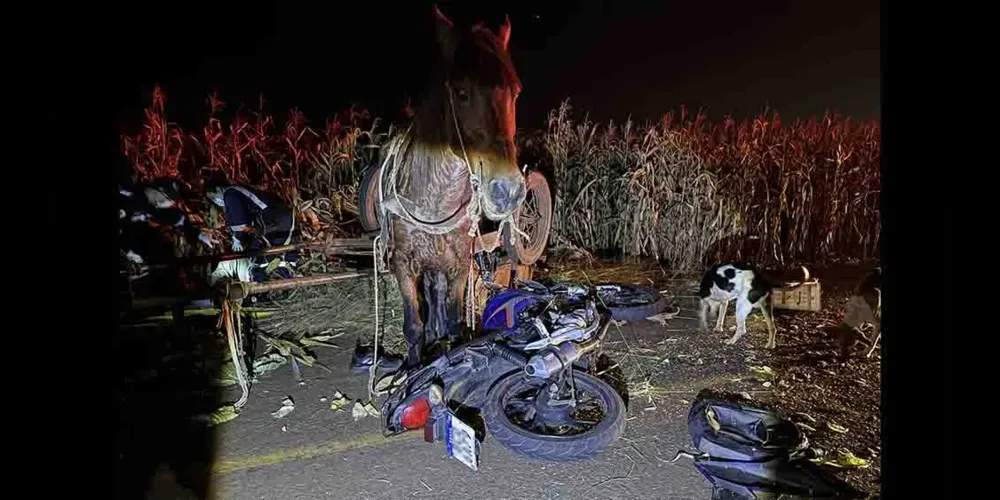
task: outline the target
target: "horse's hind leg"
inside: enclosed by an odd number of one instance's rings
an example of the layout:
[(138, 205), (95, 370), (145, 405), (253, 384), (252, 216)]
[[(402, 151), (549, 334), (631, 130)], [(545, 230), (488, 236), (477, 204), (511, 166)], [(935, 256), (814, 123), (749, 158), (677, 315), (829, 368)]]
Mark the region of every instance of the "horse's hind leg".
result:
[(405, 367), (419, 366), (421, 362), (424, 346), (425, 327), (421, 314), (421, 298), (417, 286), (417, 279), (419, 275), (415, 272), (411, 272), (404, 258), (401, 262), (393, 262), (393, 270), (398, 282), (403, 304), (404, 333), (408, 346), (408, 352)]

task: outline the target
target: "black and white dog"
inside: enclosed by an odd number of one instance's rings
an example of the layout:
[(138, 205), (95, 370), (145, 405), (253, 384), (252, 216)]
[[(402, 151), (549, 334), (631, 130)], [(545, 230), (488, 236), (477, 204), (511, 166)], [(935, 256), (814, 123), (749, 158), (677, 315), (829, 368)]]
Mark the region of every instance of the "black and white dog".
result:
[[(700, 300), (700, 326), (703, 331), (708, 331), (707, 316), (709, 308), (717, 317), (715, 331), (722, 332), (724, 320), (729, 302), (736, 299), (737, 328), (735, 334), (724, 342), (729, 345), (735, 344), (746, 332), (746, 319), (754, 308), (760, 309), (768, 329), (769, 336), (766, 348), (774, 348), (776, 332), (771, 311), (767, 308), (772, 290), (780, 285), (774, 284), (752, 265), (740, 263), (720, 263), (712, 266), (703, 276), (698, 293)], [(802, 282), (791, 287), (794, 288), (809, 281), (810, 277), (808, 269), (803, 266), (804, 278)]]

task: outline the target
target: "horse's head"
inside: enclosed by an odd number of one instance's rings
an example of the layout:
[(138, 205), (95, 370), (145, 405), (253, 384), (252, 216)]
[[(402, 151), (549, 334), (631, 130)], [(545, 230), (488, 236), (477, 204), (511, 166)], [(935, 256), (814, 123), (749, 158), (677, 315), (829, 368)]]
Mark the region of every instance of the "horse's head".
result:
[(510, 215), (525, 198), (525, 181), (517, 166), (517, 151), (515, 143), (515, 104), (521, 89), (521, 85), (507, 50), (510, 33), (509, 17), (496, 34), (479, 25), (466, 29), (459, 29), (435, 7), (434, 12), (440, 59), (437, 75), (416, 111), (418, 132), (425, 138), (433, 138), (465, 161), (466, 155), (473, 174), (481, 181), (481, 198), (484, 215), (493, 220), (500, 220)]

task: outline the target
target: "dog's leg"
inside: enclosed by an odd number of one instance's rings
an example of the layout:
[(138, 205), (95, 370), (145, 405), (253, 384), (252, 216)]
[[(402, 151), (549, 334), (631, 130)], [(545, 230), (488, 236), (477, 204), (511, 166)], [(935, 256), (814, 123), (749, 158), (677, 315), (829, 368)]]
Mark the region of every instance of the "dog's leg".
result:
[(776, 328), (773, 321), (773, 308), (770, 312), (768, 309), (769, 303), (768, 297), (766, 296), (758, 303), (768, 329), (769, 336), (768, 341), (765, 347), (769, 349), (774, 349), (776, 346)]
[(702, 332), (708, 332), (707, 317), (708, 311), (710, 307), (710, 301), (706, 298), (700, 298), (700, 307), (699, 316), (700, 328)]
[(881, 335), (880, 328), (880, 324), (879, 320), (874, 322), (875, 330), (875, 334), (876, 332), (875, 338), (867, 354), (866, 353), (866, 358), (871, 358), (880, 340)]
[(716, 322), (715, 331), (718, 332), (723, 332), (725, 316), (727, 312), (728, 305), (728, 301), (725, 301), (720, 304)]
[(746, 332), (746, 320), (752, 310), (753, 305), (744, 298), (741, 297), (737, 299), (736, 307), (737, 327), (735, 334), (724, 342), (728, 345), (734, 345)]

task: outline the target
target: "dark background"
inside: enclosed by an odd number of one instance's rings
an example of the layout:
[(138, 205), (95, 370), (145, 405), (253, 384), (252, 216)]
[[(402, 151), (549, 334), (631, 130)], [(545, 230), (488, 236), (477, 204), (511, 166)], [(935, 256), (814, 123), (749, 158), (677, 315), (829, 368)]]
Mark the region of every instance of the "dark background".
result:
[[(10, 372), (34, 383), (27, 399), (43, 401), (14, 424), (30, 442), (13, 444), (22, 470), (45, 471), (46, 479), (32, 486), (46, 492), (109, 491), (113, 458), (106, 453), (117, 428), (114, 416), (116, 362), (105, 336), (87, 334), (89, 330), (110, 331), (117, 324), (117, 311), (103, 312), (117, 291), (112, 274), (93, 271), (116, 263), (113, 223), (106, 225), (107, 236), (67, 212), (67, 199), (92, 207), (95, 221), (114, 213), (114, 171), (106, 166), (121, 157), (117, 133), (106, 135), (107, 128), (79, 126), (87, 118), (97, 126), (109, 113), (139, 119), (127, 109), (142, 106), (155, 79), (167, 86), (172, 110), (189, 98), (198, 112), (211, 83), (204, 76), (225, 66), (225, 54), (259, 50), (249, 28), (274, 35), (276, 8), (222, 1), (196, 7), (193, 2), (66, 6), (36, 5), (45, 12), (32, 19), (11, 16), (11, 26), (27, 25), (38, 32), (8, 47), (15, 63), (28, 63), (16, 77), (34, 87), (34, 92), (7, 94), (12, 120), (38, 113), (38, 102), (52, 107), (47, 125), (58, 122), (71, 104), (79, 117), (64, 147), (99, 149), (95, 159), (78, 153), (22, 162), (32, 173), (43, 167), (56, 174), (57, 183), (41, 185), (47, 222), (27, 225), (44, 262), (67, 265), (12, 266), (27, 271), (19, 286), (18, 313), (39, 320), (34, 331), (65, 342), (45, 353), (46, 358), (18, 356)], [(950, 144), (948, 125), (925, 127), (927, 106), (938, 116), (962, 115), (969, 105), (950, 110), (947, 25), (951, 15), (945, 3), (920, 6), (912, 2), (893, 5), (892, 41), (882, 40), (883, 101), (877, 83), (841, 97), (868, 100), (871, 110), (883, 109), (883, 258), (887, 285), (883, 347), (883, 492), (886, 498), (916, 497), (916, 493), (975, 497), (956, 493), (966, 483), (979, 492), (976, 470), (953, 483), (950, 466), (962, 455), (950, 453), (953, 430), (950, 415), (959, 402), (955, 382), (980, 379), (951, 377), (953, 368), (978, 366), (969, 360), (952, 364), (952, 293), (937, 297), (933, 290), (961, 290), (951, 285), (952, 239), (927, 229), (954, 227), (952, 191), (942, 184), (956, 168), (940, 171), (942, 166), (982, 165)], [(342, 79), (358, 93), (379, 96), (378, 85), (392, 81), (371, 62), (378, 50), (359, 48), (355, 38), (402, 41), (404, 28), (421, 25), (416, 7), (396, 21), (375, 15), (399, 8), (372, 3), (363, 22), (347, 14), (309, 17), (292, 36), (324, 41), (314, 58), (329, 64), (323, 69), (314, 64), (287, 72), (289, 81), (309, 82), (335, 73), (331, 68), (351, 66)], [(557, 88), (553, 76), (532, 77), (530, 67), (563, 64), (555, 56), (541, 64), (520, 58), (516, 60), (527, 86), (519, 110), (523, 124), (540, 120), (545, 111), (530, 117), (531, 102), (544, 111), (568, 94), (582, 110), (591, 106), (576, 88)], [(264, 81), (274, 77), (252, 64), (243, 71), (254, 78), (228, 77), (224, 96), (267, 90), (270, 99), (297, 103), (321, 116), (339, 107), (347, 93), (331, 85), (318, 103), (302, 89), (275, 96)], [(884, 27), (886, 1), (880, 2), (838, 2), (807, 22), (780, 21), (790, 32), (817, 33), (814, 20), (840, 16), (856, 24), (879, 16)], [(729, 7), (721, 2), (703, 2), (708, 18), (665, 19), (647, 38), (681, 33), (715, 34)], [(745, 105), (754, 109), (766, 98), (783, 113), (820, 90), (788, 85), (795, 95), (752, 96)], [(877, 55), (865, 56), (870, 72), (830, 72), (839, 79), (820, 81), (826, 89), (846, 89), (850, 80), (876, 74)], [(544, 18), (557, 33), (573, 11), (552, 0), (545, 9), (557, 18)], [(844, 26), (839, 30), (870, 54), (879, 37), (864, 37), (865, 30)], [(568, 81), (599, 89), (593, 81), (617, 76), (601, 67)], [(512, 49), (528, 42), (528, 27), (513, 13)], [(704, 74), (681, 74), (676, 64), (663, 73), (682, 79), (705, 79)], [(656, 45), (682, 52), (711, 38), (699, 36), (683, 46)], [(666, 107), (695, 100), (691, 95), (665, 96)], [(629, 84), (650, 96), (648, 77)], [(630, 33), (609, 36), (604, 28), (589, 35), (614, 41)], [(832, 97), (817, 107), (834, 106), (855, 115)], [(306, 9), (346, 12), (344, 5), (325, 8), (317, 4)], [(558, 45), (543, 34), (535, 36), (536, 44)], [(916, 310), (930, 300), (936, 305), (928, 315)], [(38, 134), (51, 151), (54, 133)], [(42, 49), (38, 40), (43, 35), (56, 49)], [(625, 100), (639, 90), (607, 96)], [(448, 1), (441, 4), (451, 16), (459, 17)], [(746, 86), (733, 83), (729, 93), (743, 92)], [(39, 188), (38, 176), (21, 185)], [(641, 112), (625, 103), (621, 114)], [(721, 82), (735, 82), (735, 69)], [(87, 245), (97, 237), (109, 245)], [(90, 294), (81, 282), (92, 284), (96, 292)], [(826, 62), (819, 56), (804, 67)], [(879, 22), (866, 21), (877, 34)], [(699, 91), (705, 83), (685, 85)], [(254, 27), (252, 18), (268, 19)]]
[[(739, 1), (687, 2), (625, 1), (472, 2), (468, 1), (438, 1), (443, 12), (461, 25), (481, 21), (494, 29), (508, 13), (512, 23), (511, 52), (525, 88), (517, 108), (520, 128), (541, 127), (549, 110), (568, 97), (575, 109), (597, 120), (633, 118), (647, 121), (685, 103), (689, 109), (706, 108), (711, 117), (754, 115), (768, 105), (787, 117), (818, 115), (829, 109), (859, 118), (877, 118), (880, 113), (880, 4), (855, 0), (832, 2), (784, 1), (751, 2)], [(269, 110), (281, 116), (293, 105), (317, 122), (355, 102), (386, 118), (399, 111), (405, 95), (421, 82), (428, 55), (434, 50), (430, 2), (284, 2), (247, 4), (226, 0), (206, 3), (182, 2), (148, 12), (126, 11), (113, 32), (124, 78), (119, 78), (119, 124), (136, 122), (155, 81), (165, 86), (171, 119), (198, 124), (204, 117), (206, 95), (214, 89), (232, 107), (242, 102), (253, 106), (262, 92)]]

